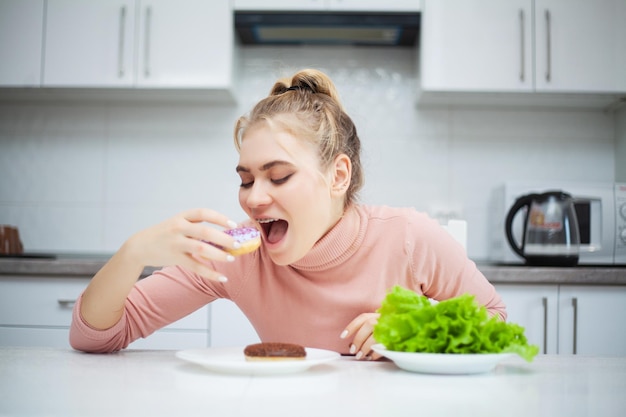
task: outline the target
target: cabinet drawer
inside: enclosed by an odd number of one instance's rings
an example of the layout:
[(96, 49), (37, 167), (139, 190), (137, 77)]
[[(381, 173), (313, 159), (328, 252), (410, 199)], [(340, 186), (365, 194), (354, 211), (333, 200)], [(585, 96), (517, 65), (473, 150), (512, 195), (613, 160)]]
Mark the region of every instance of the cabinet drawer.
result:
[[(37, 347), (70, 348), (69, 341), (69, 329), (53, 328), (34, 328), (4, 327), (0, 326), (0, 347), (13, 347), (17, 346), (24, 347)], [(145, 339), (139, 339), (129, 345), (128, 349), (166, 349), (173, 350), (195, 348), (204, 348), (208, 346), (208, 332), (196, 330), (176, 331), (161, 330), (156, 332)]]
[[(55, 326), (70, 327), (72, 311), (75, 301), (86, 287), (91, 278), (38, 277), (20, 276), (18, 277), (0, 277), (0, 325), (19, 326)], [(205, 330), (209, 328), (209, 306), (206, 306), (192, 314), (166, 327), (166, 329), (190, 329)]]

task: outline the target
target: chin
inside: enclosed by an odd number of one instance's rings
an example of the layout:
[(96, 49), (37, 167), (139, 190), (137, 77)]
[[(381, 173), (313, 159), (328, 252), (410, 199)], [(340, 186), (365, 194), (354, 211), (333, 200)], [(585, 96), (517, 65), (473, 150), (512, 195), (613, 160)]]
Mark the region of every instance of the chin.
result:
[(269, 252), (270, 257), (275, 264), (281, 266), (286, 266), (292, 264), (302, 258), (300, 257), (296, 257), (292, 254), (286, 253), (275, 253)]
[(295, 253), (294, 250), (288, 250), (290, 249), (282, 251), (268, 251), (270, 257), (275, 264), (282, 266), (286, 266), (294, 263), (298, 261), (304, 257), (308, 251), (306, 251), (302, 254)]

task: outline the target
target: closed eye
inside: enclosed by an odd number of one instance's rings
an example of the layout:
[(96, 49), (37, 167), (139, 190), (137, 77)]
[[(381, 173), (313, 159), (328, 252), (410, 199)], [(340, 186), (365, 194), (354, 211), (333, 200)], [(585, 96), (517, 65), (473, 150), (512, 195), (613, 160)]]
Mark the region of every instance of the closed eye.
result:
[(285, 183), (290, 179), (293, 174), (291, 174), (279, 179), (272, 179), (272, 183), (276, 185), (280, 185)]

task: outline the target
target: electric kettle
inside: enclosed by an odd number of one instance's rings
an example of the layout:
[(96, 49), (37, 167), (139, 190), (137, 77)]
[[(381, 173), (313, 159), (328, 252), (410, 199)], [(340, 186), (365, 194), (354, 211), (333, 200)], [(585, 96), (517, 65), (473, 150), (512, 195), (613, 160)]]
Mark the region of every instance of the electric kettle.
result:
[[(541, 194), (529, 194), (518, 198), (508, 212), (505, 224), (505, 230), (508, 242), (514, 251), (526, 260), (526, 264), (531, 265), (554, 266), (573, 266), (578, 263), (580, 246), (579, 227), (573, 199), (571, 195), (561, 191), (549, 191)], [(516, 215), (522, 208), (526, 208), (526, 213), (523, 223), (523, 233), (520, 246), (513, 235), (513, 221)]]

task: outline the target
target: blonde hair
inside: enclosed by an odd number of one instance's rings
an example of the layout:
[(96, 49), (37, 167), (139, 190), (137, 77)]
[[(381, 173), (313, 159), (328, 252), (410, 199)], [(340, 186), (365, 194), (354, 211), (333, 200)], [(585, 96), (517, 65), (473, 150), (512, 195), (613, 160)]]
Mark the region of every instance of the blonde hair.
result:
[(297, 137), (309, 141), (317, 146), (321, 166), (323, 170), (328, 169), (338, 155), (343, 154), (347, 155), (351, 161), (352, 169), (350, 185), (346, 193), (344, 207), (354, 203), (364, 181), (360, 156), (360, 141), (354, 124), (351, 119), (345, 112), (333, 83), (327, 75), (320, 71), (312, 69), (306, 69), (298, 72), (290, 78), (282, 79), (276, 82), (270, 92), (269, 96), (257, 103), (250, 113), (239, 118), (235, 124), (234, 139), (236, 149), (240, 152), (242, 140), (248, 128), (261, 121), (280, 123), (283, 128)]

